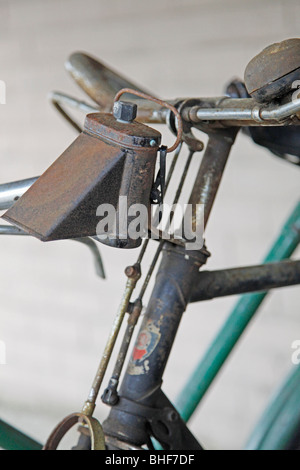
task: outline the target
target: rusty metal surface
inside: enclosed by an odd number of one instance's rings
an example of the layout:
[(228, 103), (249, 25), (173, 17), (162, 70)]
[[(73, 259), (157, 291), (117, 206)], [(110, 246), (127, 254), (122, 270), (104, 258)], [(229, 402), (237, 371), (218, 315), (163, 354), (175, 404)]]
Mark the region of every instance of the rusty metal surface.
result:
[[(84, 53), (76, 52), (66, 61), (65, 67), (75, 81), (87, 94), (91, 98), (97, 103), (102, 111), (111, 112), (114, 99), (117, 92), (123, 88), (130, 88), (141, 92), (148, 93), (147, 91), (132, 82), (118, 73), (114, 71), (102, 62)], [(161, 107), (155, 103), (147, 102), (136, 98), (135, 101), (138, 106), (138, 113), (137, 120), (142, 122), (155, 123), (160, 123), (165, 122), (165, 116), (167, 109)]]
[[(128, 197), (128, 205), (139, 203), (149, 206), (150, 192), (153, 181), (158, 146), (160, 142), (160, 133), (142, 124), (134, 122), (126, 124), (116, 121), (112, 115), (96, 113), (87, 116), (84, 131), (71, 145), (10, 209), (3, 215), (4, 219), (44, 241), (96, 235), (96, 228), (100, 218), (96, 216), (97, 207), (103, 203), (109, 203), (117, 208), (119, 195), (124, 195)], [(155, 147), (150, 146), (150, 141), (155, 141)]]
[(300, 38), (293, 38), (269, 46), (251, 60), (247, 66), (245, 72), (245, 82), (248, 92), (252, 96), (258, 101), (269, 101), (286, 93), (291, 90), (291, 86), (294, 80), (299, 79), (300, 67)]
[[(204, 450), (201, 445), (192, 434), (170, 401), (160, 389), (150, 391), (149, 396), (139, 401), (122, 396), (117, 406), (118, 417), (123, 424), (127, 423), (126, 433), (106, 435), (106, 443), (111, 439), (120, 444), (123, 442), (122, 448), (129, 444), (139, 448), (145, 444), (149, 450), (153, 449), (150, 438), (154, 437), (162, 446), (166, 450)], [(110, 426), (113, 427), (113, 417), (111, 412), (109, 419)], [(136, 442), (130, 437), (131, 433), (135, 433)], [(120, 424), (116, 422), (115, 429)]]
[(192, 220), (193, 230), (196, 230), (197, 224), (199, 223), (200, 211), (204, 210), (204, 226), (205, 228), (213, 205), (230, 152), (231, 148), (234, 143), (238, 129), (234, 129), (230, 129), (211, 134), (200, 166), (194, 184), (190, 197), (189, 202), (193, 207), (193, 218)]
[(91, 439), (91, 450), (95, 451), (100, 450), (105, 450), (105, 439), (103, 431), (99, 421), (94, 418), (87, 416), (82, 413), (73, 413), (62, 420), (56, 427), (52, 432), (47, 441), (43, 449), (45, 451), (50, 451), (57, 450), (58, 447), (63, 438), (70, 429), (78, 423), (86, 425)]
[[(161, 138), (161, 134), (152, 128), (143, 124), (134, 121), (129, 125), (126, 123), (116, 120), (112, 114), (108, 113), (94, 113), (87, 115), (84, 128), (87, 133), (92, 134), (102, 139), (107, 140), (115, 144), (136, 150), (141, 148), (149, 151), (154, 148), (156, 151), (159, 146)], [(155, 145), (150, 144), (153, 139)]]
[(67, 70), (75, 81), (87, 94), (91, 98), (104, 110), (110, 111), (111, 109), (114, 97), (119, 90), (123, 88), (132, 88), (139, 91), (146, 91), (122, 76), (111, 69), (106, 65), (92, 57), (82, 52), (77, 52), (72, 54), (65, 64)]
[(265, 291), (276, 288), (300, 284), (300, 261), (293, 261), (288, 260), (275, 263), (269, 263), (265, 265), (253, 266), (214, 271), (203, 271), (199, 273), (195, 282), (190, 301), (194, 302), (231, 295), (241, 294), (251, 292)]
[[(151, 407), (157, 404), (156, 397), (160, 390), (162, 378), (181, 318), (189, 301), (199, 269), (209, 255), (205, 247), (201, 250), (187, 252), (184, 248), (165, 243), (162, 261), (158, 271), (156, 282), (143, 320), (119, 394), (120, 399), (112, 409), (110, 414), (104, 425), (105, 432), (109, 435), (132, 442), (137, 445), (145, 444), (149, 435), (148, 423), (142, 420), (138, 411), (140, 405)], [(190, 198), (189, 204), (205, 204), (205, 226), (208, 219), (221, 179), (228, 156), (236, 135), (236, 130), (224, 130), (211, 135), (207, 148), (202, 160)], [(127, 410), (125, 415), (121, 402), (130, 397), (131, 411)], [(163, 446), (164, 442), (161, 436), (153, 434)]]
[[(147, 407), (153, 416), (152, 406), (162, 416), (157, 399), (160, 389), (163, 374), (182, 315), (188, 303), (193, 282), (200, 266), (206, 262), (207, 254), (201, 250), (187, 252), (182, 248), (166, 243), (164, 247), (162, 259), (157, 275), (155, 286), (148, 304), (131, 357), (119, 394), (121, 400), (112, 409), (108, 418), (104, 423), (105, 434), (139, 445), (147, 444), (150, 432), (147, 420), (142, 419), (141, 407)], [(124, 414), (124, 401), (127, 397), (130, 402), (130, 406)], [(179, 435), (182, 431), (178, 429)]]
[(114, 99), (115, 103), (117, 103), (121, 96), (126, 93), (129, 94), (134, 95), (145, 100), (155, 103), (163, 108), (166, 108), (176, 116), (177, 120), (177, 134), (175, 143), (167, 149), (167, 153), (173, 152), (179, 146), (182, 141), (183, 125), (181, 116), (178, 110), (172, 105), (151, 95), (135, 90), (128, 88), (123, 88), (117, 93)]

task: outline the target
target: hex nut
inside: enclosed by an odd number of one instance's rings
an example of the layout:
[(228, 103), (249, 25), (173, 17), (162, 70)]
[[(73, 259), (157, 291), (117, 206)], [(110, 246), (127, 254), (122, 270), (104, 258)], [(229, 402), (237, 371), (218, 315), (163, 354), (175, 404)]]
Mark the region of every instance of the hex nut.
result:
[(118, 101), (114, 103), (113, 108), (113, 114), (116, 119), (121, 121), (130, 122), (134, 120), (137, 114), (137, 105), (130, 102), (120, 101)]

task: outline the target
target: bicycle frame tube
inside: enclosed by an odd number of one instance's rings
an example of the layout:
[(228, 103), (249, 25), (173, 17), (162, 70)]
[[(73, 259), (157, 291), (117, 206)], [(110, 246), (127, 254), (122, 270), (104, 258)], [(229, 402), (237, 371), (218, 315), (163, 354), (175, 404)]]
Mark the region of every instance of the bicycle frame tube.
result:
[(300, 413), (300, 365), (294, 365), (284, 384), (277, 391), (253, 432), (246, 446), (246, 450), (286, 450), (298, 448), (300, 439), (299, 433)]
[(7, 450), (42, 450), (42, 445), (8, 424), (1, 420), (0, 421), (0, 447)]
[[(176, 247), (166, 242), (163, 251), (162, 259), (157, 276), (156, 281), (138, 337), (119, 393), (120, 397), (119, 403), (113, 407), (108, 418), (104, 423), (104, 430), (106, 434), (136, 445), (148, 444), (150, 436), (154, 436), (165, 448), (186, 449), (194, 449), (201, 448), (182, 422), (178, 422), (177, 431), (181, 434), (177, 440), (169, 442), (161, 430), (168, 427), (168, 421), (161, 418), (161, 427), (148, 416), (151, 409), (153, 413), (161, 407), (161, 417), (167, 402), (160, 389), (163, 375), (181, 318), (190, 299), (194, 283), (200, 266), (205, 263), (207, 254), (202, 251), (186, 251), (180, 247)], [(206, 224), (219, 186), (226, 162), (236, 135), (236, 131), (222, 131), (211, 135), (197, 175), (189, 203), (194, 204), (205, 204), (205, 224)], [(168, 401), (168, 409), (173, 407)]]
[[(188, 421), (194, 412), (231, 352), (237, 342), (253, 317), (268, 293), (263, 291), (262, 293), (246, 294), (241, 297), (205, 354), (197, 366), (176, 400), (176, 407), (184, 420)], [(289, 258), (300, 242), (300, 203), (298, 203), (283, 227), (278, 237), (263, 262), (267, 263), (273, 262)]]
[(196, 302), (231, 295), (243, 294), (249, 292), (269, 291), (271, 289), (295, 285), (300, 284), (300, 260), (295, 261), (287, 260), (278, 262), (268, 263), (257, 266), (252, 266), (212, 271), (202, 271), (198, 273), (193, 292), (191, 296), (190, 302)]

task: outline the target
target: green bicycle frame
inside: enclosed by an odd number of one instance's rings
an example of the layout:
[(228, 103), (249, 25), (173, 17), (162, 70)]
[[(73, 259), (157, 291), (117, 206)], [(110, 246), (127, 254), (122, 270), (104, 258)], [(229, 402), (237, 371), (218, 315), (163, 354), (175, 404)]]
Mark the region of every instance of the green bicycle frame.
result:
[(7, 450), (42, 450), (42, 445), (29, 437), (15, 428), (4, 422), (4, 421), (0, 420), (0, 447)]
[(299, 448), (300, 400), (300, 365), (294, 365), (285, 383), (279, 389), (274, 396), (255, 428), (245, 448), (247, 450), (285, 450)]

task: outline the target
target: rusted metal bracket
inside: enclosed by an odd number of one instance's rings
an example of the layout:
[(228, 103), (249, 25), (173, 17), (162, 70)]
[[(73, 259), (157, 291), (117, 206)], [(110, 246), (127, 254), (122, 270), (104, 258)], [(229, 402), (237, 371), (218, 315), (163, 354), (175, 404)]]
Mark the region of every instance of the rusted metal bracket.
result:
[[(134, 401), (122, 396), (117, 406), (118, 420), (126, 420), (127, 424), (127, 428), (125, 440), (131, 435), (131, 443), (137, 438), (137, 434), (133, 431), (136, 421), (139, 420), (139, 431), (140, 435), (138, 439), (139, 445), (144, 441), (151, 450), (151, 444), (150, 437), (153, 437), (159, 441), (165, 449), (172, 450), (179, 450), (183, 449), (196, 450), (204, 450), (189, 430), (172, 404), (160, 389), (154, 391), (151, 398), (151, 406), (146, 405), (148, 400)], [(116, 437), (120, 437), (117, 432), (114, 435), (113, 428), (113, 413), (108, 421), (104, 423), (104, 429), (109, 427), (109, 432), (108, 436)], [(116, 422), (116, 427), (121, 423)]]
[(68, 431), (74, 426), (79, 423), (84, 424), (87, 428), (89, 433), (91, 445), (91, 450), (95, 451), (100, 450), (105, 450), (105, 439), (102, 427), (99, 422), (99, 421), (92, 417), (87, 416), (82, 413), (73, 413), (60, 422), (48, 438), (43, 450), (48, 451), (53, 451), (57, 449), (61, 441)]

